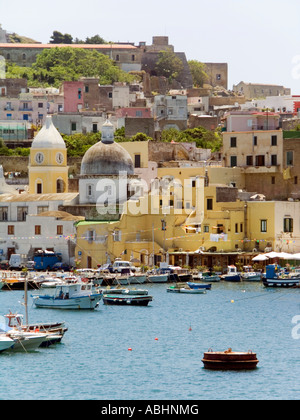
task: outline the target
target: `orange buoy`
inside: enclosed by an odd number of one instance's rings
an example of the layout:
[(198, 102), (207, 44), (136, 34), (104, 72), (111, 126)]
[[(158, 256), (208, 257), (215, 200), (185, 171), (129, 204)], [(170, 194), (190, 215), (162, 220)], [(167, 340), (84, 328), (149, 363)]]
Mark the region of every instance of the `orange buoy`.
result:
[(158, 338), (156, 336), (155, 341), (158, 341)]

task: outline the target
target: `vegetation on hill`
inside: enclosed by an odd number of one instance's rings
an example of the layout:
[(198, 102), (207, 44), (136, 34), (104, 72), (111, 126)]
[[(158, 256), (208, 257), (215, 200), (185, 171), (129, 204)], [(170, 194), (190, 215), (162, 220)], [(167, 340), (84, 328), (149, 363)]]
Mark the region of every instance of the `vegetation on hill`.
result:
[(107, 42), (99, 35), (98, 34), (91, 37), (87, 37), (85, 41), (81, 40), (77, 38), (73, 39), (72, 35), (68, 34), (64, 34), (56, 30), (55, 30), (50, 38), (50, 43), (53, 44), (73, 44), (71, 43), (78, 44), (105, 44), (109, 43)]
[(30, 67), (19, 67), (13, 64), (7, 64), (7, 77), (15, 78), (19, 77), (28, 79), (28, 83), (31, 87), (50, 86), (59, 87), (65, 81), (75, 81), (83, 77), (94, 77), (99, 78), (99, 84), (111, 84), (118, 81), (123, 82), (128, 82), (132, 81), (134, 77), (123, 71), (107, 56), (94, 50), (87, 50), (79, 48), (74, 49), (70, 47), (58, 48), (46, 49), (37, 56), (36, 62)]

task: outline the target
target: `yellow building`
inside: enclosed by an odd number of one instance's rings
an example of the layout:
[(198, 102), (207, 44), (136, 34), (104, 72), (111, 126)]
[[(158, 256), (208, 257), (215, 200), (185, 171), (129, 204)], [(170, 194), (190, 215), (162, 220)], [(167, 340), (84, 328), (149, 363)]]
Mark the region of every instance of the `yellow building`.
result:
[(31, 146), (28, 173), (29, 171), (29, 194), (64, 193), (68, 192), (68, 177), (67, 154), (66, 146), (63, 139), (53, 124), (51, 116), (46, 116), (46, 122), (33, 141)]

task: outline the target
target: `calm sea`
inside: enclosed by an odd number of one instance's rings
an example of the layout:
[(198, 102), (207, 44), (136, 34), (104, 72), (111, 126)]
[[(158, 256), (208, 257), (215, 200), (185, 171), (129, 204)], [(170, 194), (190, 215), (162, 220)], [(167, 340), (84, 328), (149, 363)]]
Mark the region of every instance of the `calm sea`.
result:
[[(2, 400), (31, 399), (58, 400), (207, 400), (268, 399), (295, 400), (300, 398), (300, 341), (297, 337), (297, 328), (292, 322), (293, 318), (300, 314), (300, 289), (277, 290), (264, 288), (260, 283), (243, 283), (239, 284), (222, 282), (212, 284), (212, 290), (203, 295), (191, 295), (166, 293), (166, 285), (145, 285), (154, 299), (148, 307), (118, 307), (104, 306), (102, 300), (98, 309), (91, 312), (36, 309), (29, 298), (29, 322), (65, 321), (69, 329), (61, 344), (29, 353), (0, 354), (0, 394)], [(235, 351), (252, 351), (257, 353), (260, 362), (256, 370), (235, 372), (205, 370), (201, 361), (204, 352), (211, 348), (216, 351), (224, 351), (230, 347)], [(25, 313), (22, 305), (23, 292), (12, 292), (0, 291), (0, 315), (5, 315), (10, 310)]]

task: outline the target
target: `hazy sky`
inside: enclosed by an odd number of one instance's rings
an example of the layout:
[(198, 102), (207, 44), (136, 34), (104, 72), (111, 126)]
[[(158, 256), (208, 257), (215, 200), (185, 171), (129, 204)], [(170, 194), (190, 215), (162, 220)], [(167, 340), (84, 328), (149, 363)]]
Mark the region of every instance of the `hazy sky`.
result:
[(53, 0), (46, 2), (39, 0), (15, 0), (11, 1), (0, 0), (0, 23), (3, 29), (23, 35), (44, 43), (48, 43), (54, 30), (70, 34), (75, 38), (83, 39), (98, 34), (107, 41), (134, 42), (137, 46), (140, 40), (152, 45), (152, 36), (168, 36), (170, 44), (174, 46), (176, 52), (185, 52), (188, 60), (193, 59), (206, 62), (227, 62), (229, 67), (229, 88), (241, 81), (256, 83), (280, 84), (292, 88), (292, 94), (300, 94), (300, 0), (213, 0), (152, 0), (148, 2), (139, 0), (116, 0), (112, 1), (94, 0)]

